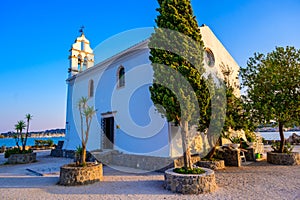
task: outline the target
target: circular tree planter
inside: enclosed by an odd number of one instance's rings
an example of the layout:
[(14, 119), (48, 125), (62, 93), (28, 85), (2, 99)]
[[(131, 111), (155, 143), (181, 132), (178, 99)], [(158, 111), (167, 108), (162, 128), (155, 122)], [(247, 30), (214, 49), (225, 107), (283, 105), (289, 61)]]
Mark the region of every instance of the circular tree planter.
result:
[(8, 164), (22, 164), (31, 163), (36, 161), (36, 153), (28, 153), (24, 154), (11, 154), (8, 158)]
[(204, 166), (204, 168), (208, 168), (214, 170), (218, 170), (225, 169), (225, 164), (224, 160), (216, 160), (212, 161), (206, 160), (208, 161), (204, 160), (199, 160), (201, 161), (198, 161), (196, 165), (203, 168)]
[(287, 153), (283, 153), (267, 152), (267, 162), (272, 163), (270, 164), (283, 165), (300, 165), (300, 153), (296, 152)]
[(202, 174), (181, 174), (173, 172), (174, 168), (173, 168), (166, 171), (164, 177), (165, 177), (164, 188), (173, 192), (185, 194), (198, 194), (212, 192), (216, 190), (217, 186), (215, 180), (215, 175), (213, 170), (206, 168), (201, 168), (206, 172)]
[(103, 180), (103, 168), (102, 163), (97, 163), (97, 164), (89, 162), (88, 161), (87, 166), (84, 167), (78, 166), (74, 163), (69, 164), (65, 165), (60, 168), (60, 175), (58, 184), (60, 185), (69, 186), (82, 185), (91, 184)]

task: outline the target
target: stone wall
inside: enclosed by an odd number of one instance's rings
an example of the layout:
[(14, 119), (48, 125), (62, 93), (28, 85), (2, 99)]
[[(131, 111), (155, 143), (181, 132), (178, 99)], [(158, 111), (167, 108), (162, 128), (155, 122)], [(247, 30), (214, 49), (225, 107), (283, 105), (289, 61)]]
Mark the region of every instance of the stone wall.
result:
[(173, 159), (169, 158), (160, 157), (148, 156), (141, 155), (123, 154), (117, 154), (112, 156), (112, 164), (114, 165), (140, 169), (152, 171), (164, 171), (174, 166), (174, 164)]
[[(180, 168), (184, 166), (184, 161), (183, 157), (178, 157), (180, 158), (176, 158), (174, 161), (174, 166), (171, 167)], [(200, 161), (200, 156), (198, 155), (192, 155), (192, 163), (195, 164), (199, 161)]]
[(285, 165), (300, 165), (300, 153), (296, 152), (288, 153), (283, 153), (267, 152), (267, 162), (272, 163), (270, 164)]
[(196, 165), (200, 167), (208, 168), (214, 170), (226, 169), (225, 168), (225, 164), (224, 160), (209, 161), (205, 161), (201, 160), (197, 162)]
[(8, 159), (8, 164), (20, 164), (31, 163), (36, 161), (36, 153), (29, 153), (25, 154), (11, 154)]
[(50, 155), (50, 156), (57, 157), (64, 157), (64, 153), (62, 149), (52, 149)]
[[(116, 151), (111, 151), (107, 152), (94, 152), (93, 155), (98, 161), (106, 165), (113, 165), (139, 169), (153, 171), (158, 171), (163, 172), (168, 169), (173, 167), (178, 168), (183, 167), (183, 157), (175, 158), (177, 159), (172, 158), (160, 157), (150, 156), (140, 155), (126, 154), (120, 153)], [(194, 164), (198, 162), (201, 158), (197, 155), (193, 156), (192, 157), (192, 161)]]
[(195, 175), (197, 174), (190, 174), (188, 175), (184, 174), (180, 174), (173, 172), (174, 168), (167, 170), (165, 173), (165, 177), (164, 188), (173, 192), (185, 194), (198, 194), (212, 192), (216, 190), (217, 186), (215, 180), (215, 176), (214, 171), (206, 168), (202, 168), (206, 171), (204, 174)]
[(95, 164), (91, 163), (87, 163), (87, 167), (76, 167), (75, 164), (71, 164), (65, 165), (60, 168), (60, 176), (58, 184), (60, 185), (69, 186), (80, 185), (84, 185), (93, 183), (104, 180), (103, 179), (103, 167), (101, 163)]
[(221, 156), (219, 157), (225, 161), (225, 166), (234, 166), (239, 167), (241, 166), (241, 162), (240, 151), (239, 149), (232, 149), (226, 148), (221, 151), (218, 151), (218, 155)]
[(246, 161), (256, 161), (255, 154), (255, 149), (253, 148), (249, 148), (245, 149), (247, 150), (245, 153)]
[[(76, 161), (75, 158), (76, 160), (75, 151), (73, 150), (68, 150), (56, 149), (52, 149), (50, 155), (50, 156), (57, 157), (63, 157), (75, 159), (73, 160)], [(95, 160), (94, 156), (89, 152), (87, 152), (86, 159), (86, 161), (90, 162), (94, 162)]]

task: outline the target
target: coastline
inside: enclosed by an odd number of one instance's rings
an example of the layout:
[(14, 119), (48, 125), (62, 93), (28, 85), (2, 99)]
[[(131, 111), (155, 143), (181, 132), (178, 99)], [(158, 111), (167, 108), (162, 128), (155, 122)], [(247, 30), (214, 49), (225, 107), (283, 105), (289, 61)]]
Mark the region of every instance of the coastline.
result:
[[(52, 135), (46, 134), (35, 134), (27, 137), (30, 138), (45, 138), (60, 137), (65, 137), (65, 134), (64, 133), (60, 133), (58, 134), (50, 134)], [(7, 137), (0, 137), (0, 139), (14, 139), (13, 136), (9, 136)]]

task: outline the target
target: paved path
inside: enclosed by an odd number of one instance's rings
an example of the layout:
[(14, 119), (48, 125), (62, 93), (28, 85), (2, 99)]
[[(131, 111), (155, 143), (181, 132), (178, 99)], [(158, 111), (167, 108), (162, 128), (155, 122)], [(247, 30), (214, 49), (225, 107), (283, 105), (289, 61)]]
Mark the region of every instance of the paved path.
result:
[[(58, 181), (58, 174), (59, 166), (72, 161), (71, 159), (61, 158), (54, 158), (49, 156), (49, 151), (47, 151), (37, 153), (38, 162), (30, 164), (18, 165), (0, 165), (0, 199), (69, 199), (73, 200), (78, 199), (151, 199), (155, 200), (162, 199), (261, 199), (293, 199), (297, 200), (300, 199), (300, 166), (278, 166), (269, 164), (265, 161), (252, 163), (239, 168), (235, 167), (228, 167), (224, 170), (216, 171), (216, 179), (218, 187), (217, 191), (211, 194), (191, 195), (186, 195), (174, 194), (168, 191), (164, 190), (162, 186), (164, 178), (163, 174), (154, 172), (145, 174), (139, 174), (127, 173), (113, 169), (108, 167), (104, 167), (104, 181), (85, 186), (66, 187), (55, 185)], [(27, 171), (28, 168), (41, 172), (46, 176), (38, 176)]]

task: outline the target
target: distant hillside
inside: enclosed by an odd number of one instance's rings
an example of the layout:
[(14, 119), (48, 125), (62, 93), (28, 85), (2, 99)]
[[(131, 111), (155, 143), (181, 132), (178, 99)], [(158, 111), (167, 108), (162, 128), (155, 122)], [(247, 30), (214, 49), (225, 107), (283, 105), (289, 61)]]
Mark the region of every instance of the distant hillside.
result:
[[(50, 136), (48, 137), (55, 136), (64, 136), (65, 134), (65, 129), (50, 129), (52, 130), (39, 131), (31, 132), (29, 133), (29, 137), (36, 137), (47, 136), (45, 137)], [(13, 135), (17, 132), (8, 132), (6, 133), (1, 133), (0, 136), (5, 137), (13, 137)]]

